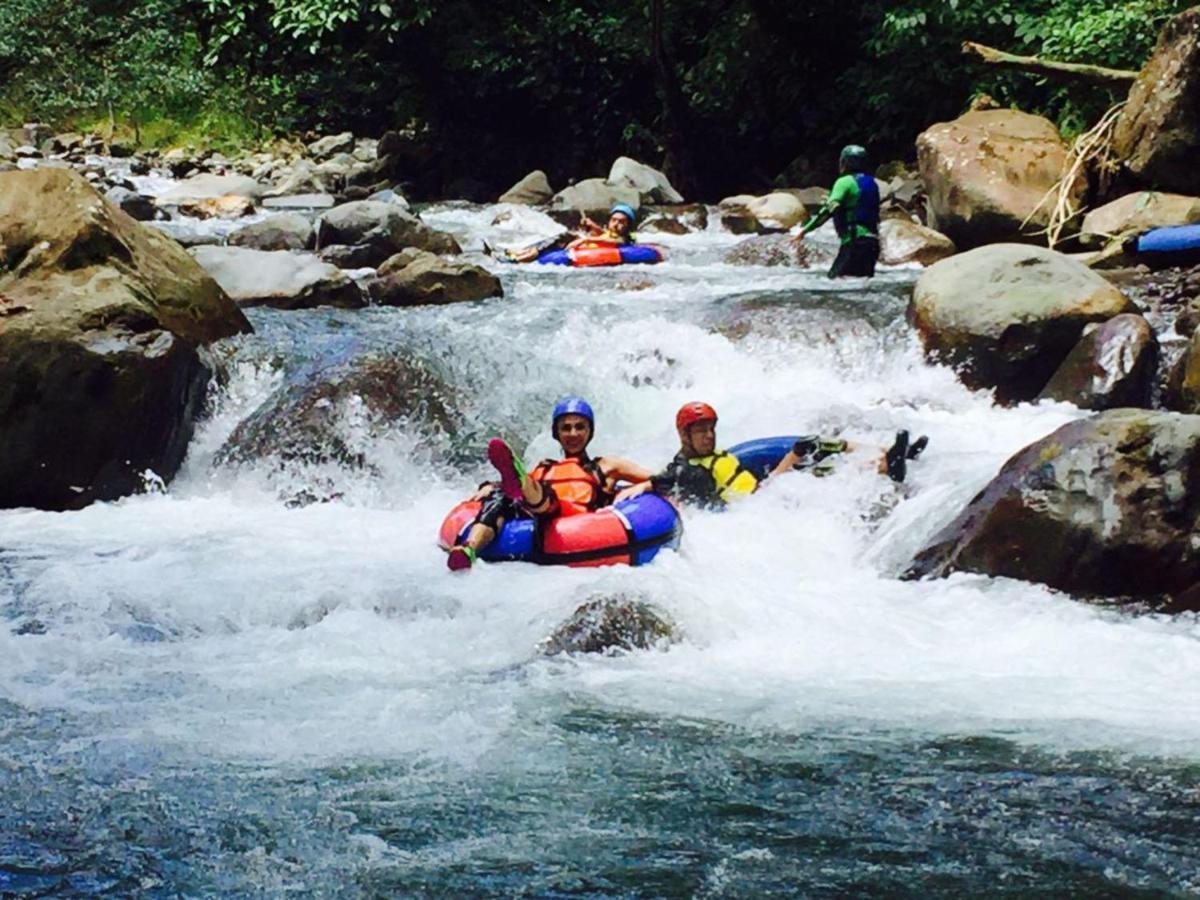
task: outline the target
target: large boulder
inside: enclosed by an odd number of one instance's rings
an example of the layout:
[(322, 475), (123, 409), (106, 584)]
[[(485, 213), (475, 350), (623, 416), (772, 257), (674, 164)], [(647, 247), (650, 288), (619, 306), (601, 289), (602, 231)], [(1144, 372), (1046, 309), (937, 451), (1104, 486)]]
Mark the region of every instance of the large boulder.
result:
[(543, 170), (535, 170), (527, 175), (500, 196), (498, 202), (525, 205), (539, 205), (549, 202), (554, 193)]
[(33, 506), (49, 509), (77, 509), (95, 500), (113, 499), (141, 489), (147, 469), (168, 481), (182, 462), (210, 375), (196, 349), (203, 344), (250, 329), (249, 323), (222, 289), (172, 240), (130, 218), (73, 171), (54, 169), (0, 173), (0, 352), (0, 507)]
[(307, 250), (313, 248), (315, 233), (312, 224), (305, 216), (297, 213), (283, 213), (246, 226), (231, 234), (227, 240), (230, 245), (265, 251), (274, 250)]
[(1122, 314), (1096, 326), (1088, 326), (1082, 337), (1040, 393), (1038, 398), (1070, 402), (1082, 408), (1096, 410), (1149, 406), (1158, 360), (1158, 343), (1152, 328), (1143, 316), (1136, 314)]
[(638, 191), (641, 203), (660, 204), (681, 204), (685, 199), (676, 191), (662, 172), (628, 157), (619, 157), (612, 165), (607, 180), (610, 185), (626, 186)]
[(1179, 592), (1200, 581), (1200, 544), (1194, 537), (1200, 524), (1200, 417), (1120, 408), (1066, 425), (1009, 458), (993, 481), (916, 556), (908, 577), (937, 576), (963, 571), (1035, 581), (1078, 595), (1125, 598)]
[(1001, 244), (980, 248), (942, 260), (923, 272), (916, 284), (908, 315), (918, 330), (928, 356), (955, 367), (964, 383), (973, 388), (995, 388), (997, 400), (1004, 403), (1034, 399), (1080, 338), (1085, 325), (1135, 310), (1132, 302), (1106, 280), (1078, 262), (1048, 249), (1018, 244)]
[(545, 655), (584, 653), (611, 653), (661, 647), (678, 641), (677, 629), (670, 617), (649, 603), (635, 597), (613, 596), (592, 598), (577, 608), (573, 614), (540, 643), (539, 650)]
[(1080, 242), (1086, 246), (1103, 246), (1112, 238), (1159, 227), (1189, 224), (1200, 222), (1200, 198), (1174, 194), (1147, 191), (1127, 195), (1089, 212), (1084, 218), (1079, 236)]
[(806, 207), (798, 197), (789, 192), (774, 192), (763, 196), (754, 198), (747, 203), (745, 208), (764, 227), (774, 230), (787, 230), (805, 221), (808, 217)]
[(238, 305), (243, 307), (266, 306), (282, 309), (300, 309), (326, 306), (357, 308), (367, 305), (361, 289), (339, 268), (309, 255), (280, 251), (263, 251), (236, 247), (200, 246), (188, 250), (196, 260), (221, 286)]
[(199, 174), (186, 179), (156, 198), (159, 205), (178, 206), (185, 204), (208, 200), (213, 200), (230, 195), (256, 200), (262, 196), (263, 187), (251, 177), (234, 175)]
[(1135, 82), (1114, 132), (1113, 140), (1115, 151), (1131, 174), (1146, 186), (1189, 194), (1200, 194), (1200, 121), (1200, 7), (1194, 7), (1170, 20), (1161, 32), (1155, 50)]
[(327, 136), (314, 141), (307, 145), (308, 154), (312, 159), (323, 160), (339, 154), (349, 153), (355, 149), (355, 139), (353, 133), (347, 131), (339, 134)]
[[(1044, 118), (1013, 110), (984, 110), (966, 113), (952, 122), (935, 124), (917, 138), (919, 168), (929, 202), (930, 226), (950, 237), (961, 250), (1002, 241), (1046, 242), (1037, 232), (1046, 228), (1054, 205), (1047, 195), (1064, 174), (1067, 147), (1053, 124)], [(1072, 199), (1078, 209), (1086, 190), (1086, 179), (1080, 176), (1072, 186)]]
[(948, 237), (933, 229), (921, 225), (905, 218), (887, 218), (880, 223), (880, 262), (887, 265), (898, 265), (912, 263), (929, 266), (956, 253), (956, 247)]
[(377, 277), (368, 282), (367, 289), (372, 301), (380, 305), (401, 306), (466, 302), (504, 295), (499, 279), (482, 267), (459, 261), (449, 260), (411, 247), (387, 260), (379, 269)]
[(603, 179), (595, 178), (581, 181), (555, 194), (551, 202), (552, 209), (578, 211), (600, 221), (606, 220), (613, 205), (619, 202), (630, 205), (636, 212), (641, 206), (640, 193), (635, 189), (625, 185), (613, 185)]
[(317, 242), (319, 247), (338, 245), (362, 248), (362, 252), (357, 256), (358, 265), (376, 266), (402, 249), (413, 247), (435, 253), (457, 254), (462, 250), (453, 236), (430, 228), (418, 218), (408, 213), (397, 204), (363, 200), (340, 205), (322, 215), (317, 228)]

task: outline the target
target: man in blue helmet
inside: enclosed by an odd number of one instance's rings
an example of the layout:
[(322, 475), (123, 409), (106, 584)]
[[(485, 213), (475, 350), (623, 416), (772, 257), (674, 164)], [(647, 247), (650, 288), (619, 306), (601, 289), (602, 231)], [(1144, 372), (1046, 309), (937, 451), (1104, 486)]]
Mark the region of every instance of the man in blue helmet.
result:
[(450, 549), (446, 564), (453, 571), (468, 569), (473, 563), (481, 550), (494, 540), (506, 521), (514, 518), (533, 517), (543, 521), (557, 517), (590, 512), (613, 503), (619, 482), (638, 483), (651, 478), (649, 470), (626, 459), (610, 456), (591, 458), (586, 451), (594, 432), (594, 414), (589, 404), (581, 397), (566, 397), (555, 406), (552, 416), (552, 434), (563, 449), (564, 459), (542, 461), (529, 471), (503, 440), (495, 438), (489, 442), (488, 457), (500, 474), (500, 482), (486, 485), (474, 496), (482, 505), (465, 539)]
[(569, 249), (587, 241), (603, 241), (621, 244), (635, 243), (633, 228), (636, 221), (636, 212), (630, 204), (616, 203), (611, 209), (609, 219), (606, 226), (601, 226), (586, 215), (581, 217), (579, 234), (564, 233), (552, 239), (533, 246), (514, 251), (507, 251), (505, 257), (509, 262), (534, 262), (541, 255), (552, 250)]
[(792, 242), (798, 244), (810, 233), (832, 217), (842, 245), (828, 273), (830, 278), (854, 276), (873, 277), (879, 255), (879, 221), (880, 197), (877, 182), (867, 171), (868, 158), (864, 147), (857, 145), (847, 145), (841, 152), (839, 159), (840, 176), (835, 182), (825, 203), (811, 219), (802, 226)]

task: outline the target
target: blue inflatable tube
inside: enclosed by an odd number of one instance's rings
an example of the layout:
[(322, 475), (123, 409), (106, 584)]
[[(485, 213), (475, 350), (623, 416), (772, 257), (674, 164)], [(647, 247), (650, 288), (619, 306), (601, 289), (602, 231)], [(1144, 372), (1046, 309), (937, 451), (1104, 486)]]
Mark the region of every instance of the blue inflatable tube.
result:
[(747, 441), (729, 447), (726, 451), (737, 457), (742, 466), (760, 480), (770, 473), (792, 447), (799, 435), (791, 435), (761, 438)]
[(627, 264), (651, 264), (661, 262), (664, 258), (661, 250), (652, 244), (628, 244), (619, 246), (610, 246), (569, 250), (565, 249), (548, 251), (540, 255), (537, 259), (539, 264), (585, 267)]
[(1162, 227), (1144, 232), (1126, 243), (1124, 249), (1139, 260), (1151, 265), (1169, 266), (1174, 265), (1191, 265), (1200, 263), (1200, 224)]

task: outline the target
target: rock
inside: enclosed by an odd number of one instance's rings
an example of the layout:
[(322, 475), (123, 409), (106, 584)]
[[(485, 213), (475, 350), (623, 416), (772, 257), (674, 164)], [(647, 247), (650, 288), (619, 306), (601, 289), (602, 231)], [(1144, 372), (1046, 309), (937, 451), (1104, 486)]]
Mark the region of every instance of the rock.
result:
[(1188, 346), (1181, 360), (1178, 375), (1178, 408), (1182, 411), (1190, 413), (1200, 413), (1200, 348), (1200, 329), (1191, 335)]
[(54, 169), (0, 173), (0, 324), (0, 507), (31, 506), (47, 509), (78, 509), (96, 500), (111, 500), (141, 489), (147, 469), (169, 482), (182, 462), (210, 375), (198, 356), (197, 346), (250, 329), (249, 323), (219, 286), (174, 241), (128, 217), (73, 171)]
[(245, 176), (227, 175), (199, 174), (186, 179), (157, 198), (158, 205), (178, 205), (216, 199), (230, 195), (256, 200), (262, 196), (263, 188), (254, 180)]
[(182, 202), (178, 205), (178, 212), (182, 215), (205, 219), (213, 218), (227, 220), (231, 220), (251, 215), (255, 212), (254, 202), (246, 197), (230, 194), (221, 197)]
[(309, 250), (314, 246), (315, 234), (312, 224), (302, 215), (295, 213), (284, 213), (243, 227), (228, 237), (229, 245), (264, 251), (295, 250)]
[(370, 245), (332, 245), (320, 248), (317, 252), (318, 258), (341, 269), (357, 269), (374, 268), (379, 265), (379, 249)]
[(1086, 409), (1101, 410), (1123, 407), (1149, 407), (1158, 358), (1158, 343), (1150, 324), (1139, 314), (1121, 314), (1095, 327), (1090, 326), (1040, 393), (1037, 398), (1069, 402)]
[(745, 210), (723, 211), (720, 216), (720, 223), (725, 230), (733, 234), (743, 235), (758, 234), (765, 234), (767, 230), (761, 227), (756, 217)]
[(810, 218), (818, 212), (828, 198), (828, 190), (821, 187), (808, 187), (799, 189), (788, 189), (782, 192), (792, 195), (804, 206), (806, 218)]
[(410, 205), (406, 198), (394, 188), (386, 188), (388, 189), (379, 190), (367, 197), (370, 201), (394, 204), (407, 211), (410, 209)]
[(1158, 227), (1188, 224), (1200, 222), (1200, 198), (1146, 191), (1127, 195), (1089, 212), (1084, 218), (1079, 237), (1081, 243), (1091, 247), (1103, 246), (1109, 239)]
[(355, 138), (351, 132), (344, 132), (340, 134), (327, 136), (308, 144), (307, 149), (309, 156), (314, 159), (321, 160), (328, 159), (338, 154), (349, 153), (355, 149)]
[(829, 265), (833, 258), (832, 254), (825, 250), (821, 246), (810, 241), (803, 242), (798, 246), (792, 243), (791, 236), (784, 234), (775, 234), (753, 237), (741, 241), (725, 254), (722, 262), (732, 265), (789, 266), (808, 267)]
[(627, 157), (619, 157), (612, 165), (607, 181), (611, 185), (628, 187), (638, 191), (640, 203), (663, 204), (681, 204), (685, 199), (673, 188), (665, 175), (656, 169)]
[(936, 263), (922, 274), (914, 289), (908, 317), (917, 328), (928, 356), (955, 367), (962, 381), (972, 388), (995, 388), (998, 402), (1009, 403), (1035, 398), (1078, 341), (1085, 325), (1135, 310), (1132, 303), (1119, 290), (1080, 263), (1048, 249), (1016, 244), (1002, 244), (974, 249)]
[(1077, 595), (1138, 598), (1181, 591), (1200, 581), (1200, 542), (1195, 541), (1200, 510), (1200, 417), (1120, 408), (1066, 425), (1009, 458), (993, 481), (917, 555), (906, 576), (942, 576), (957, 570), (1040, 582)]
[(38, 123), (26, 123), (21, 130), (21, 138), (24, 143), (36, 147), (40, 146), (52, 137), (53, 131), (49, 125)]
[(1200, 7), (1194, 7), (1170, 19), (1160, 33), (1156, 47), (1131, 90), (1113, 135), (1113, 147), (1127, 169), (1140, 183), (1163, 190), (1200, 195), (1200, 168), (1195, 164), (1200, 155)]
[(753, 199), (745, 208), (765, 228), (785, 231), (803, 222), (808, 218), (805, 207), (798, 198), (787, 192), (775, 192)]
[(644, 233), (656, 233), (678, 235), (683, 235), (691, 233), (692, 229), (674, 217), (654, 214), (650, 216), (638, 226), (638, 231)]
[(956, 247), (949, 238), (937, 231), (902, 218), (889, 218), (880, 222), (880, 262), (886, 265), (898, 265), (912, 263), (929, 266), (956, 253)]
[(235, 247), (199, 246), (189, 251), (196, 260), (241, 307), (268, 306), (281, 309), (302, 309), (323, 306), (358, 308), (366, 305), (361, 289), (337, 267), (305, 254), (296, 254), (286, 251), (264, 251)]
[(318, 222), (318, 247), (338, 244), (370, 248), (368, 265), (377, 265), (397, 252), (408, 247), (415, 247), (435, 253), (456, 254), (462, 250), (452, 236), (429, 228), (419, 219), (394, 204), (362, 200), (340, 205), (326, 212)]
[(581, 212), (598, 221), (607, 221), (612, 206), (617, 203), (629, 204), (635, 211), (639, 210), (641, 203), (640, 195), (637, 190), (624, 185), (613, 185), (598, 177), (581, 181), (555, 194), (551, 202), (551, 208), (561, 210), (569, 209)]
[[(929, 200), (930, 226), (947, 235), (961, 250), (1002, 241), (1045, 242), (1036, 232), (1046, 227), (1053, 204), (1043, 199), (1063, 174), (1067, 148), (1053, 124), (1046, 119), (1013, 110), (988, 110), (968, 113), (951, 122), (936, 124), (918, 136), (917, 147), (921, 175)], [(1086, 189), (1086, 179), (1078, 178), (1071, 192), (1078, 209)]]
[(69, 132), (56, 135), (50, 138), (49, 143), (51, 152), (56, 153), (65, 153), (77, 150), (82, 149), (84, 140), (83, 135), (73, 132)]
[[(703, 231), (707, 229), (708, 223), (708, 208), (702, 203), (686, 203), (684, 204), (666, 204), (658, 205), (648, 213), (647, 223), (652, 218), (660, 216), (674, 219), (693, 231)], [(639, 226), (639, 230), (645, 227), (644, 223)]]
[(548, 656), (563, 653), (604, 653), (661, 647), (678, 641), (675, 625), (667, 615), (652, 605), (641, 600), (619, 595), (615, 597), (598, 597), (584, 603), (550, 635), (539, 644), (539, 651)]
[(144, 196), (123, 187), (115, 187), (109, 191), (107, 195), (109, 199), (128, 215), (138, 221), (152, 221), (159, 215), (159, 210), (152, 198)]
[(293, 195), (270, 197), (263, 200), (262, 205), (264, 209), (331, 209), (337, 202), (332, 195), (325, 193), (310, 193)]
[(317, 167), (307, 160), (299, 159), (288, 168), (276, 170), (272, 182), (272, 186), (264, 192), (264, 197), (282, 197), (294, 195), (327, 193), (333, 185), (331, 179), (327, 179), (317, 172)]
[(499, 197), (498, 202), (526, 205), (540, 205), (549, 202), (553, 196), (553, 192), (546, 175), (542, 170), (535, 170), (527, 175)]
[(504, 295), (499, 279), (482, 267), (460, 261), (446, 260), (430, 253), (412, 247), (390, 258), (380, 267), (378, 276), (367, 283), (367, 290), (373, 302), (383, 305), (396, 306), (466, 302)]
[(123, 140), (114, 138), (108, 145), (107, 150), (109, 156), (119, 159), (126, 159), (132, 157), (136, 151), (136, 145)]
[[(454, 392), (422, 362), (414, 358), (368, 357), (355, 359), (343, 365), (306, 373), (301, 381), (282, 386), (235, 428), (215, 458), (216, 465), (243, 464), (264, 460), (321, 464), (330, 462), (359, 469), (371, 463), (365, 454), (400, 421), (408, 429), (432, 436), (456, 431), (461, 422), (452, 404)], [(429, 441), (428, 447), (445, 442)]]
[(34, 147), (27, 145), (15, 147), (14, 153), (18, 159), (36, 159), (41, 158), (42, 154)]

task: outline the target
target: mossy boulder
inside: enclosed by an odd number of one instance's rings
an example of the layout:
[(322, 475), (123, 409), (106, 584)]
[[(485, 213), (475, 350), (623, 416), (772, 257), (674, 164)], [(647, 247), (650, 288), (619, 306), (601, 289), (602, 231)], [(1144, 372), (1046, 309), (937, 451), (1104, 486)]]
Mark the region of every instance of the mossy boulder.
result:
[(210, 374), (197, 353), (200, 345), (250, 329), (249, 323), (222, 289), (174, 241), (130, 218), (76, 173), (58, 168), (0, 173), (0, 355), (0, 507), (31, 506), (49, 509), (75, 509), (97, 500), (113, 499), (140, 489), (147, 469), (168, 481), (182, 462)]

